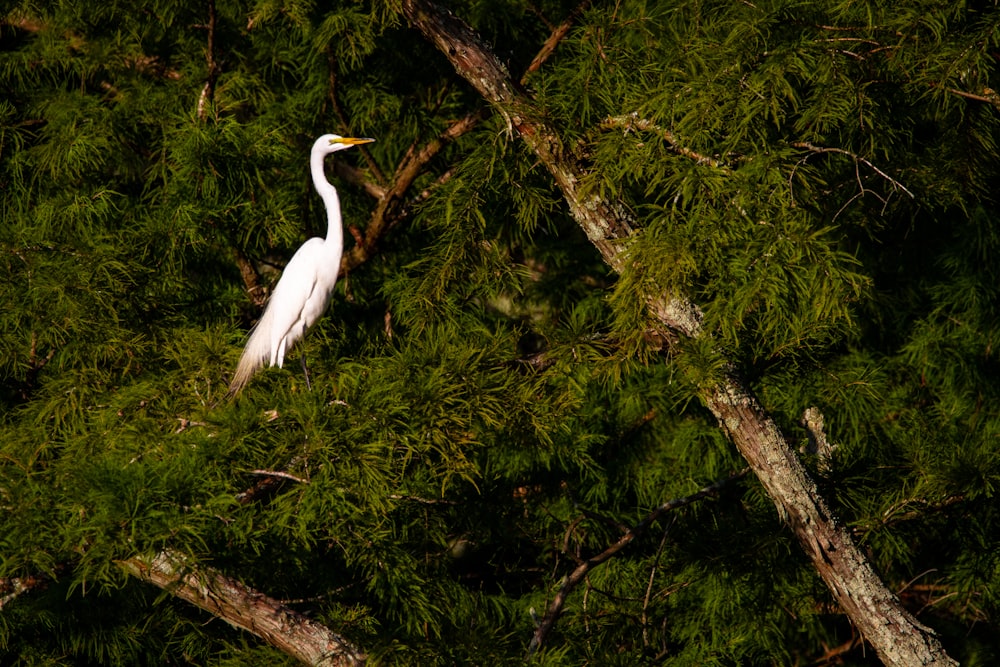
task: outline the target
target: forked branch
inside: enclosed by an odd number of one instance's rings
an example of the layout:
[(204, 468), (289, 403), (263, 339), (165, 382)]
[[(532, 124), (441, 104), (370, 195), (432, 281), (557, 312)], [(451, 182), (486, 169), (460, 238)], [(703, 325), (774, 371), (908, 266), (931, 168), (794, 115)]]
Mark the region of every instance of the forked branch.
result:
[(659, 506), (638, 523), (627, 529), (619, 539), (603, 551), (581, 562), (565, 579), (558, 593), (550, 604), (546, 613), (538, 625), (529, 645), (528, 652), (529, 656), (540, 648), (557, 620), (569, 595), (591, 570), (612, 558), (645, 533), (649, 527), (671, 511), (691, 504), (702, 499), (715, 496), (724, 488), (733, 482), (742, 478), (750, 472), (748, 467), (714, 483), (690, 495), (668, 501)]

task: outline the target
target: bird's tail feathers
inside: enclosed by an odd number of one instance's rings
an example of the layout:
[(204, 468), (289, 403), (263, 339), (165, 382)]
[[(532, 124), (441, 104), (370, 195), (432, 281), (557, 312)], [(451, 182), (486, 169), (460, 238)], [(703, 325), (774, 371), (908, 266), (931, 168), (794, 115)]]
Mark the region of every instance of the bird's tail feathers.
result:
[(250, 334), (229, 386), (228, 396), (234, 396), (248, 384), (253, 375), (270, 360), (270, 340), (269, 336), (270, 328), (267, 323), (270, 314), (269, 309), (265, 309), (265, 313), (252, 330)]

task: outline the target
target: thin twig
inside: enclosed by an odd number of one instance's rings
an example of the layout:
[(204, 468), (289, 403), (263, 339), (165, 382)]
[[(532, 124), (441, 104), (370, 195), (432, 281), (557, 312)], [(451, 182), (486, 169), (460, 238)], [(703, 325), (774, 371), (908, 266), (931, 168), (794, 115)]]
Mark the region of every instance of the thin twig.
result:
[(217, 17), (215, 0), (208, 0), (208, 5), (207, 42), (206, 53), (207, 69), (206, 82), (200, 95), (197, 107), (197, 118), (203, 122), (206, 118), (208, 107), (214, 104), (215, 87), (220, 69), (215, 57), (216, 48), (215, 43)]
[[(968, 99), (989, 104), (1000, 111), (1000, 94), (988, 87), (985, 86), (981, 94), (971, 93), (953, 88), (948, 87), (942, 89), (950, 93)], [(941, 87), (936, 84), (931, 83), (932, 87)]]
[(297, 482), (303, 484), (310, 484), (309, 480), (282, 471), (260, 470), (253, 470), (248, 472), (250, 474), (268, 477), (273, 477), (285, 479)]
[(664, 549), (667, 537), (671, 528), (676, 521), (676, 517), (664, 530), (652, 567), (651, 567), (646, 591), (644, 596), (641, 617), (641, 621), (643, 644), (644, 648), (648, 649), (649, 645), (648, 626), (648, 609), (654, 585), (655, 577), (658, 567), (660, 558)]
[(586, 577), (590, 570), (612, 558), (645, 532), (648, 527), (672, 510), (688, 505), (705, 498), (717, 495), (721, 489), (749, 474), (749, 468), (746, 468), (703, 488), (694, 494), (665, 502), (650, 513), (644, 519), (627, 530), (617, 541), (602, 552), (583, 561), (565, 578), (564, 582), (535, 631), (527, 651), (529, 657), (541, 647), (560, 614), (568, 596), (577, 585)]
[(550, 35), (525, 71), (520, 80), (521, 85), (525, 84), (529, 75), (539, 69), (552, 54), (558, 45), (570, 30), (579, 16), (590, 4), (592, 0), (584, 0), (575, 7), (561, 24), (552, 30)]
[(622, 129), (627, 133), (631, 131), (647, 131), (656, 133), (671, 146), (672, 150), (681, 155), (702, 164), (707, 164), (718, 169), (727, 167), (721, 160), (703, 155), (682, 145), (671, 131), (661, 127), (650, 120), (639, 117), (636, 112), (608, 117), (601, 122), (600, 127), (607, 129)]
[[(898, 181), (876, 166), (869, 160), (849, 151), (840, 148), (815, 146), (809, 142), (792, 142), (793, 147), (805, 149), (817, 154), (830, 153), (846, 155), (850, 157), (857, 163), (862, 163), (867, 166), (890, 183), (894, 189), (900, 189), (912, 198), (916, 196)], [(865, 189), (858, 176), (862, 190), (866, 190)]]
[(16, 577), (0, 579), (0, 592), (5, 593), (0, 599), (0, 611), (6, 605), (21, 595), (41, 585), (46, 580), (42, 577), (36, 576), (30, 576), (28, 577)]

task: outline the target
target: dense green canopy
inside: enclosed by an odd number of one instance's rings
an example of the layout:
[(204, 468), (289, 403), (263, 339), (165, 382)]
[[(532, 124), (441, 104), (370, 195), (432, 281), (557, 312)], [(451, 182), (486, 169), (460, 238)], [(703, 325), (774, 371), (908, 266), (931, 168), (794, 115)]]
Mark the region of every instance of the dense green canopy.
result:
[[(381, 665), (519, 664), (561, 588), (566, 602), (528, 659), (546, 665), (875, 664), (876, 658), (844, 615), (734, 446), (698, 397), (724, 367), (736, 368), (813, 472), (821, 493), (901, 601), (964, 666), (1000, 662), (1000, 230), (1000, 12), (995, 3), (871, 2), (455, 2), (448, 7), (478, 31), (559, 135), (553, 150), (587, 166), (580, 190), (616, 202), (633, 226), (621, 272), (604, 263), (536, 154), (390, 2), (147, 2), (7, 2), (0, 15), (0, 657), (24, 665), (294, 664), (293, 657), (132, 575), (130, 565), (169, 551), (197, 570), (219, 572), (323, 624)], [(337, 154), (327, 165), (352, 231), (334, 305), (282, 368), (265, 370), (233, 401), (224, 397), (243, 342), (281, 268), (306, 237), (325, 234), (325, 214), (309, 180), (308, 147), (325, 132), (376, 137), (376, 143)], [(647, 309), (650, 290), (683, 293), (704, 312), (705, 338), (664, 337)], [(802, 413), (813, 406), (822, 414), (833, 457), (812, 455)], [(565, 577), (599, 553), (609, 555), (570, 588)], [(308, 391), (296, 357), (307, 352), (314, 387)], [(681, 499), (677, 506), (643, 523), (658, 506)]]

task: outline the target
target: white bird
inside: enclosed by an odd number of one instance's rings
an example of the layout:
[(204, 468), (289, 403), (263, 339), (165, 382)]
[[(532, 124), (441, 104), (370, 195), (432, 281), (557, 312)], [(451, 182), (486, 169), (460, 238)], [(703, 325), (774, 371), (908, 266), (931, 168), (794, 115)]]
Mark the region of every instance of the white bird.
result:
[[(306, 331), (326, 310), (336, 283), (343, 251), (343, 234), (340, 204), (337, 190), (325, 177), (324, 160), (327, 155), (353, 146), (375, 141), (369, 138), (347, 138), (332, 134), (326, 134), (317, 139), (311, 150), (310, 165), (314, 186), (324, 202), (328, 218), (328, 231), (325, 239), (314, 237), (305, 242), (291, 258), (272, 293), (262, 316), (250, 335), (230, 384), (229, 395), (234, 395), (248, 383), (255, 372), (266, 364), (281, 367), (287, 351), (304, 336)], [(311, 388), (304, 353), (301, 358), (307, 385)]]

